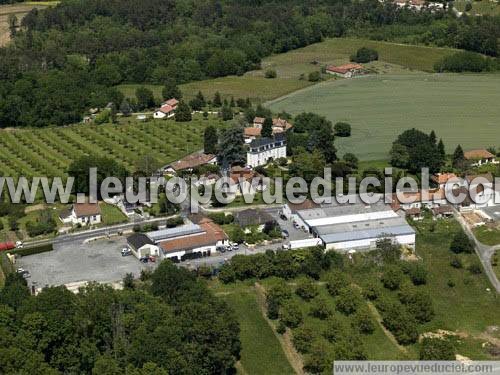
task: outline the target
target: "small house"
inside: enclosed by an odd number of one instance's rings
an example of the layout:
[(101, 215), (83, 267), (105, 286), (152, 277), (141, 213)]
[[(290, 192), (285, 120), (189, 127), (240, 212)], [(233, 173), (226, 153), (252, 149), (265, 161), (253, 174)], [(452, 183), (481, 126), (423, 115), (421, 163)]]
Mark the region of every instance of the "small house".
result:
[(338, 66), (335, 66), (331, 65), (326, 68), (326, 73), (345, 78), (351, 78), (356, 75), (360, 74), (363, 70), (363, 66), (359, 64), (358, 64), (351, 63), (342, 65)]
[(476, 150), (472, 150), (464, 152), (464, 158), (471, 163), (471, 166), (479, 166), (487, 164), (498, 164), (495, 155), (488, 151), (484, 149), (480, 149)]
[(98, 224), (102, 222), (102, 217), (100, 208), (99, 204), (95, 203), (77, 203), (73, 204), (72, 208), (61, 213), (60, 216), (60, 220), (64, 223), (68, 224), (85, 226)]
[(161, 107), (154, 112), (153, 116), (155, 119), (159, 119), (170, 118), (174, 116), (179, 102), (178, 101), (177, 99), (169, 99), (163, 103)]
[(262, 231), (267, 223), (275, 222), (274, 218), (271, 215), (264, 211), (259, 209), (247, 209), (242, 211), (237, 212), (234, 214), (236, 222), (243, 228), (252, 226), (256, 226), (260, 232)]

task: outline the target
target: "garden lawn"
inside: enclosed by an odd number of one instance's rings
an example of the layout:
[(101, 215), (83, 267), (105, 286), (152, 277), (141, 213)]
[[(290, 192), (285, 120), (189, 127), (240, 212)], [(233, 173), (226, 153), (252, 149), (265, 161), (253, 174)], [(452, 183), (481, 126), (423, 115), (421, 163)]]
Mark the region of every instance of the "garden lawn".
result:
[(428, 132), (434, 129), (438, 137), (443, 139), (447, 153), (452, 153), (458, 143), (465, 149), (484, 148), (498, 143), (497, 120), (500, 116), (500, 89), (500, 75), (487, 74), (483, 75), (465, 74), (422, 74), (376, 75), (347, 79), (331, 80), (295, 93), (268, 103), (268, 107), (275, 112), (286, 111), (294, 115), (306, 111), (314, 112), (325, 116), (334, 123), (344, 121), (352, 124), (352, 137), (336, 138), (335, 143), (340, 155), (351, 151), (361, 160), (378, 160), (387, 158), (393, 142), (400, 133), (413, 127)]
[(484, 244), (492, 246), (500, 244), (500, 229), (492, 227), (488, 225), (484, 225), (479, 227), (478, 227), (473, 230), (474, 234), (479, 241)]
[(264, 318), (259, 307), (255, 290), (253, 286), (249, 286), (242, 284), (236, 284), (225, 286), (218, 284), (216, 295), (224, 299), (235, 311), (240, 327), (240, 338), (242, 345), (241, 357), (240, 362), (245, 374), (255, 374), (278, 375), (295, 374), (283, 351), (280, 343), (269, 325)]
[(112, 225), (127, 222), (127, 216), (117, 207), (113, 205), (105, 203), (100, 203), (100, 207), (102, 216), (102, 221), (104, 225)]

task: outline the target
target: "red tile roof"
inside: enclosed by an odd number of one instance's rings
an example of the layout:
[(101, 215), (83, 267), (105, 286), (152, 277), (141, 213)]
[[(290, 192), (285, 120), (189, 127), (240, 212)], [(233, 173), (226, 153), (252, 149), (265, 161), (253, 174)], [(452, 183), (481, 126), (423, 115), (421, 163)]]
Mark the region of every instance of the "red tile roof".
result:
[(263, 124), (265, 120), (265, 118), (261, 117), (255, 117), (253, 121), (254, 124)]
[(91, 203), (77, 203), (73, 205), (73, 208), (77, 217), (83, 217), (100, 215), (101, 211), (99, 206), (96, 202), (95, 204)]
[(176, 171), (195, 168), (196, 167), (207, 164), (212, 161), (217, 157), (212, 154), (197, 153), (193, 153), (171, 164), (170, 167)]
[(174, 110), (176, 106), (177, 108), (178, 103), (179, 103), (177, 99), (173, 98), (168, 100), (164, 103), (164, 105), (168, 105), (174, 108)]
[(437, 173), (432, 176), (431, 179), (438, 184), (444, 184), (449, 180), (453, 178), (457, 178), (457, 176), (453, 173)]
[(484, 149), (479, 149), (477, 150), (472, 150), (465, 152), (464, 151), (464, 155), (465, 159), (470, 160), (476, 160), (493, 158), (496, 156)]
[(261, 135), (261, 131), (262, 129), (254, 127), (245, 127), (244, 130), (244, 136), (249, 137), (256, 137)]
[(171, 113), (174, 109), (173, 107), (167, 104), (164, 104), (157, 110), (165, 114), (167, 114)]
[(355, 70), (359, 70), (363, 69), (363, 66), (358, 64), (348, 63), (350, 64), (346, 64), (339, 66), (328, 66), (325, 70), (337, 73), (344, 74), (350, 71)]
[(159, 245), (165, 253), (192, 249), (207, 246), (214, 246), (219, 241), (227, 239), (227, 236), (220, 226), (219, 226), (212, 221), (204, 219), (199, 225), (205, 231), (199, 235), (199, 233), (191, 235), (160, 242)]

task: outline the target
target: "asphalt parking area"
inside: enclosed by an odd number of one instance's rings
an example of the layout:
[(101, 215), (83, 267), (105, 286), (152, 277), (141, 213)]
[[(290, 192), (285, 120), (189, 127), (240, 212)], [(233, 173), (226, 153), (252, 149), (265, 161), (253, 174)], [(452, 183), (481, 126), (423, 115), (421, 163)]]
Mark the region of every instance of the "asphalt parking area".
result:
[(19, 258), (16, 263), (16, 268), (22, 267), (30, 272), (31, 276), (28, 280), (29, 284), (36, 282), (37, 289), (46, 286), (52, 286), (78, 282), (94, 281), (101, 282), (112, 282), (121, 281), (126, 273), (133, 273), (135, 277), (139, 277), (141, 269), (155, 266), (152, 264), (143, 264), (133, 256), (121, 257), (121, 249), (127, 244), (124, 236), (110, 240), (106, 239), (93, 241), (86, 244), (75, 241), (55, 244), (53, 251)]
[(279, 212), (281, 210), (275, 209), (265, 210), (275, 219), (282, 230), (287, 230), (289, 234), (288, 240), (292, 241), (306, 239), (313, 236), (308, 232), (303, 231), (305, 230), (295, 228), (291, 220), (284, 220), (280, 217)]

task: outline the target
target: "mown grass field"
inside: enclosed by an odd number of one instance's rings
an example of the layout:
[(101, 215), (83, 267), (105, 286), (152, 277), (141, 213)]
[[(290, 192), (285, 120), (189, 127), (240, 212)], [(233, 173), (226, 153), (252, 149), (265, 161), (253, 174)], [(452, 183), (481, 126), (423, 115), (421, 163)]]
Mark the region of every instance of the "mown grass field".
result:
[(241, 374), (259, 374), (280, 375), (295, 374), (287, 359), (277, 338), (271, 328), (262, 315), (261, 310), (258, 304), (255, 289), (252, 285), (240, 284), (236, 284), (228, 286), (223, 286), (215, 282), (212, 286), (215, 291), (219, 291), (218, 296), (226, 301), (235, 311), (240, 327), (240, 338), (242, 345), (240, 364), (242, 368)]
[(500, 15), (500, 5), (497, 1), (489, 0), (476, 1), (462, 0), (454, 1), (454, 6), (458, 11), (463, 12), (465, 11), (465, 7), (467, 3), (471, 3), (472, 7), (472, 10), (466, 13), (470, 15)]
[(90, 125), (82, 124), (59, 128), (0, 130), (0, 176), (24, 176), (28, 177), (37, 176), (65, 176), (67, 168), (72, 161), (84, 155), (93, 155), (110, 157), (121, 163), (130, 171), (134, 171), (136, 162), (146, 155), (153, 156), (160, 164), (166, 164), (202, 148), (203, 131), (208, 124), (221, 125), (221, 121), (214, 117), (204, 120), (199, 115), (190, 122), (180, 123), (173, 120), (159, 120), (142, 123), (135, 122), (131, 116), (130, 121), (125, 119), (122, 124)]
[(484, 225), (474, 229), (474, 233), (477, 239), (484, 244), (492, 246), (500, 244), (500, 229), (489, 225)]
[[(274, 55), (263, 59), (260, 70), (252, 71), (240, 77), (234, 76), (220, 78), (188, 83), (180, 86), (184, 96), (188, 99), (193, 98), (199, 90), (210, 100), (218, 90), (224, 98), (244, 98), (248, 97), (254, 101), (260, 102), (274, 99), (308, 86), (313, 84), (307, 80), (308, 73), (320, 70), (321, 66), (332, 64), (341, 64), (349, 62), (349, 57), (359, 48), (364, 46), (375, 48), (379, 53), (379, 61), (370, 63), (366, 66), (380, 73), (407, 74), (416, 71), (432, 71), (434, 63), (443, 57), (454, 52), (454, 49), (419, 46), (414, 46), (352, 38), (334, 38), (283, 54)], [(128, 97), (134, 97), (136, 88), (140, 85), (120, 85), (119, 89)], [(154, 92), (156, 97), (160, 100), (162, 85), (145, 85)], [(277, 73), (277, 79), (264, 79), (265, 70), (274, 69)], [(332, 79), (330, 75), (325, 75), (324, 79)]]
[(403, 130), (415, 127), (427, 132), (435, 130), (438, 137), (442, 137), (448, 153), (452, 153), (457, 144), (461, 144), (464, 149), (483, 148), (500, 144), (498, 129), (500, 90), (500, 75), (484, 75), (428, 74), (422, 73), (409, 75), (377, 75), (348, 79), (329, 81), (300, 91), (268, 103), (269, 108), (276, 112), (284, 110), (293, 114), (309, 111), (324, 115), (333, 122), (346, 121), (352, 125), (352, 136), (348, 138), (337, 138), (335, 143), (341, 153), (353, 152), (362, 160), (374, 160), (387, 159), (392, 143)]

